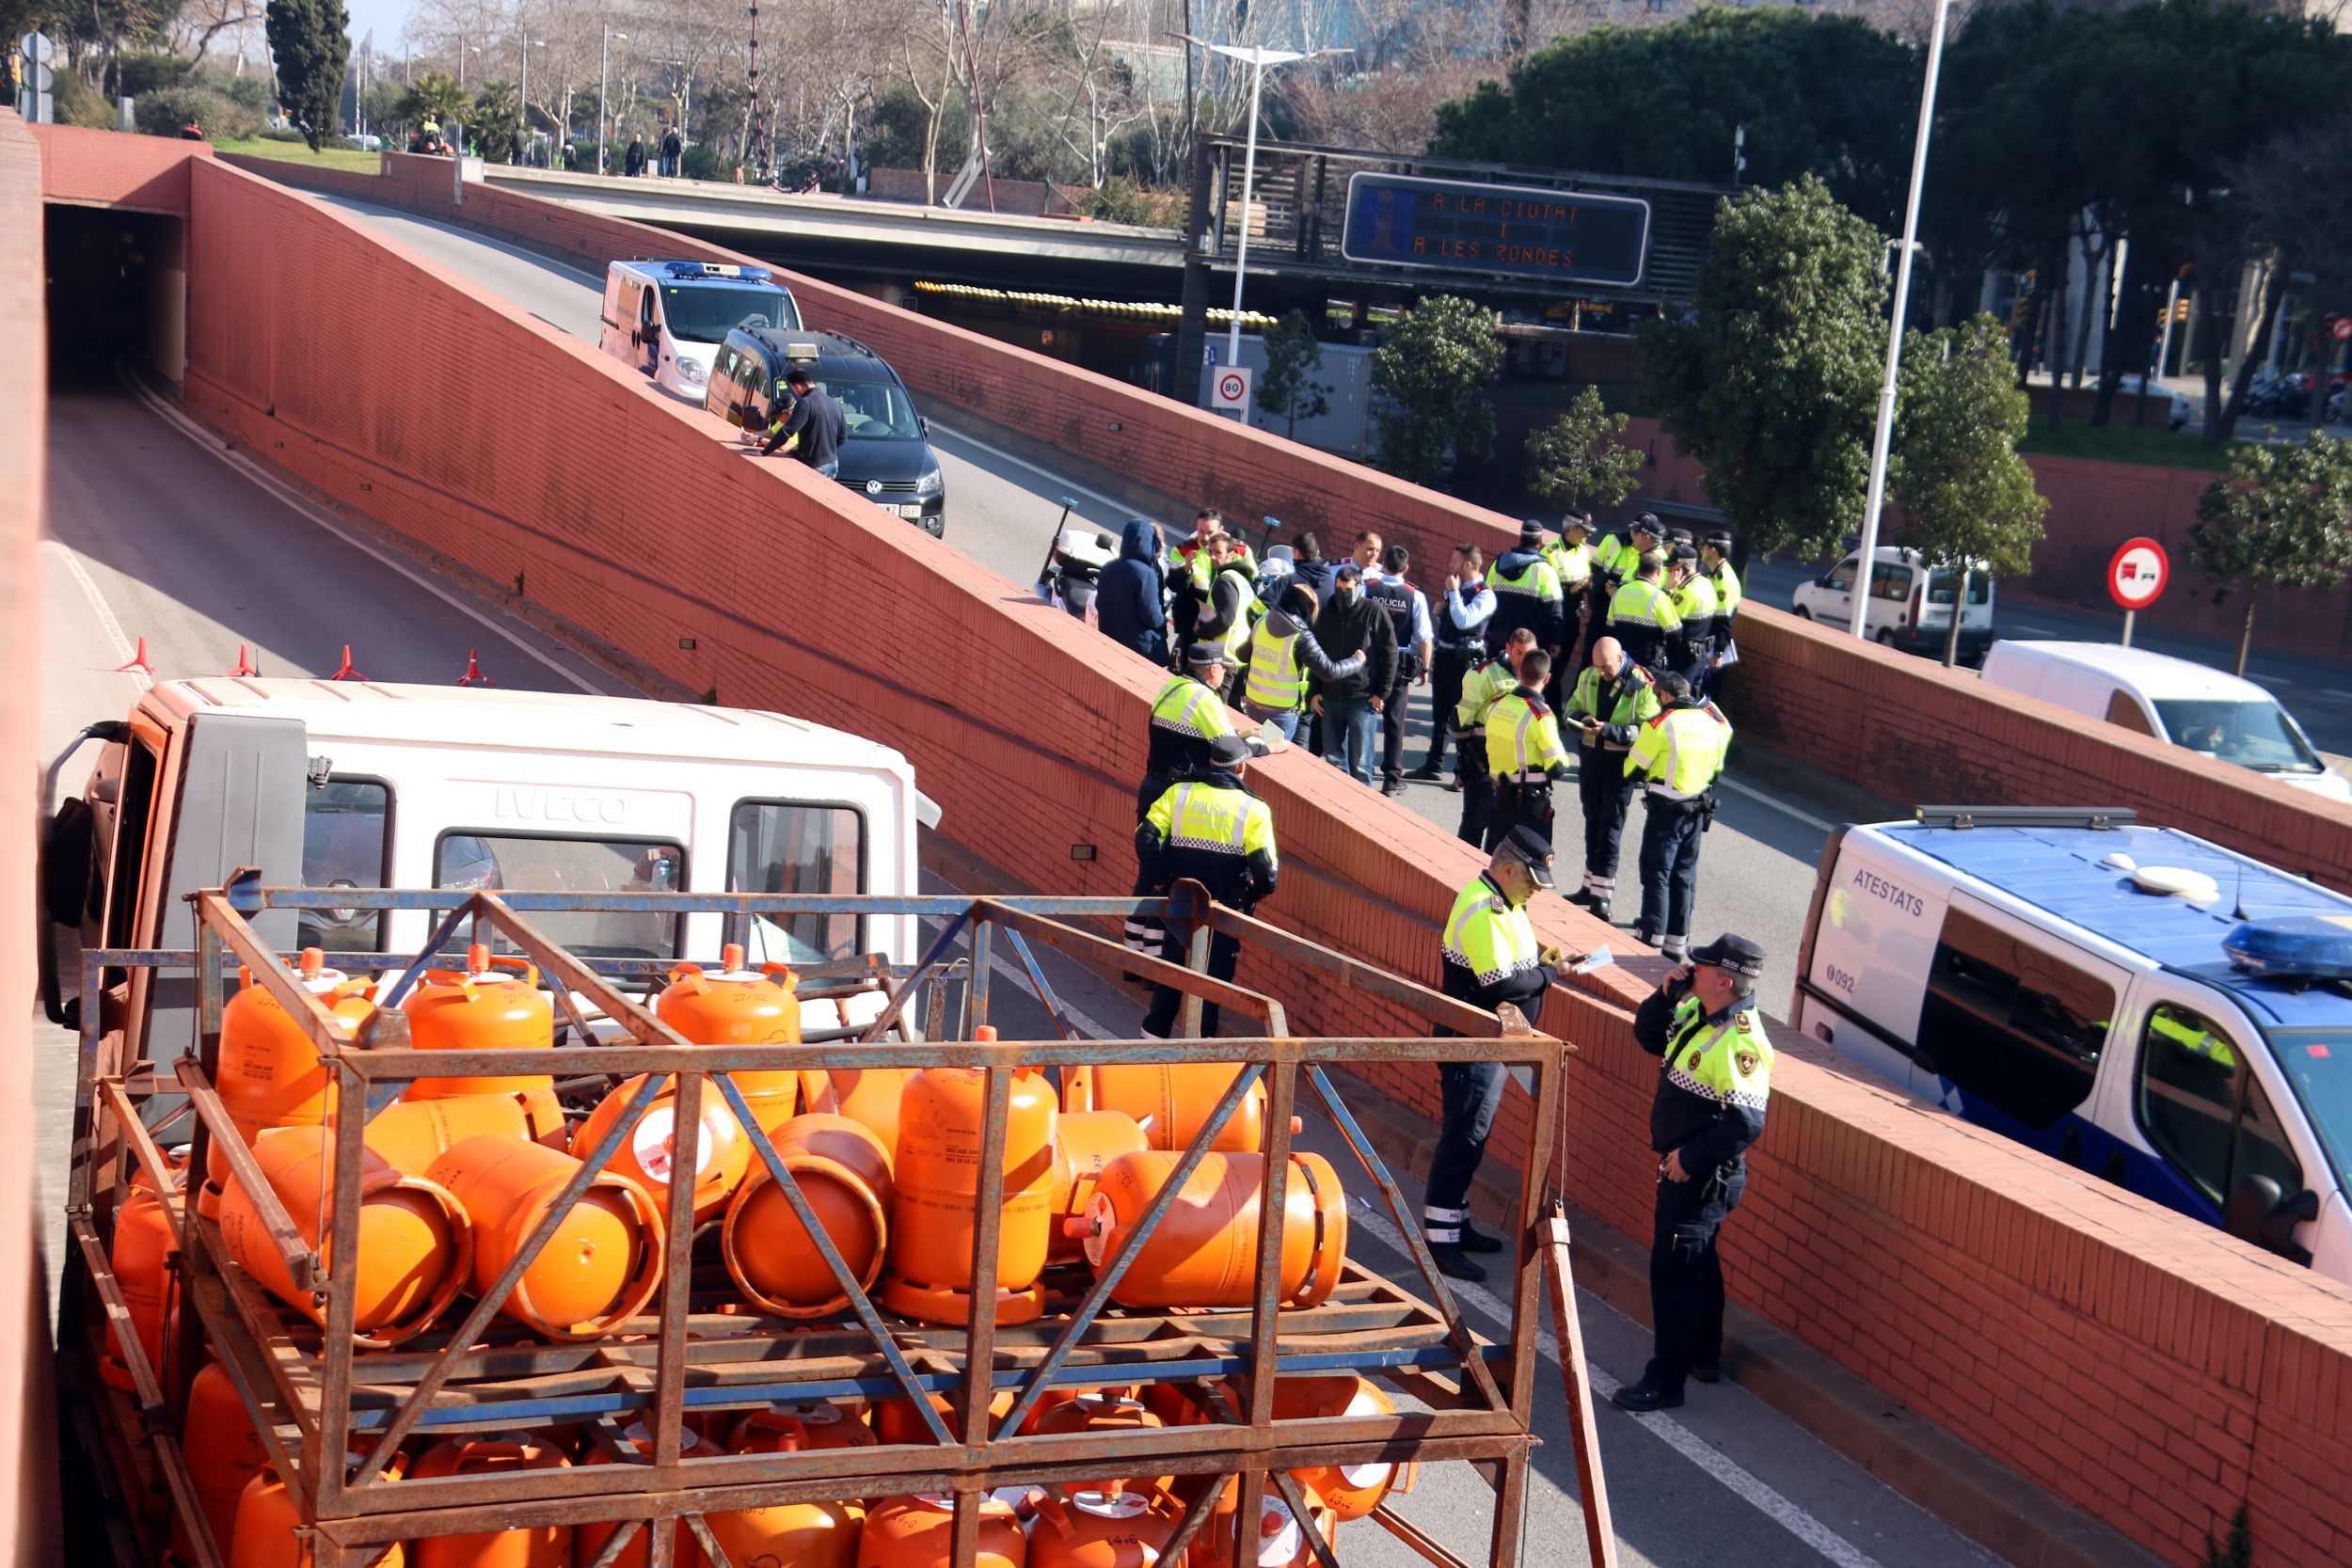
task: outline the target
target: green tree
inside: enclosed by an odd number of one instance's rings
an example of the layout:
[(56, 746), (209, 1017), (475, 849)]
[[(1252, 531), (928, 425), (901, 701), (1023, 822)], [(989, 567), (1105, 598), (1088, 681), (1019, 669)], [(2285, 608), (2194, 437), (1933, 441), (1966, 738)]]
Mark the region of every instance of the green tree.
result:
[(279, 99), (293, 121), (304, 129), (309, 145), (316, 152), (336, 131), (342, 86), (349, 51), (348, 17), (342, 0), (267, 0), (265, 32), (278, 77)]
[(1835, 200), (1824, 183), (1809, 174), (1783, 190), (1746, 192), (1719, 203), (1711, 253), (1699, 275), (1690, 315), (1646, 322), (1639, 333), (1645, 393), (1681, 450), (1704, 465), (1706, 487), (1756, 553), (1824, 554), (1861, 523), (1884, 338), (1882, 235)]
[(1560, 420), (1530, 436), (1526, 449), (1528, 487), (1537, 496), (1573, 505), (1586, 503), (1613, 507), (1636, 492), (1645, 453), (1615, 439), (1629, 426), (1628, 415), (1607, 411), (1597, 388), (1588, 385), (1579, 392)]
[(1373, 388), (1385, 401), (1375, 413), (1379, 467), (1416, 483), (1438, 485), (1448, 472), (1448, 448), (1459, 455), (1483, 456), (1492, 450), (1494, 412), (1481, 393), (1501, 368), (1502, 348), (1490, 310), (1461, 295), (1422, 296), (1391, 329), (1373, 358)]
[(448, 130), (470, 113), (472, 106), (470, 95), (448, 72), (427, 71), (418, 77), (399, 102), (398, 114), (403, 120), (418, 122), (430, 119)]
[(1973, 574), (1979, 564), (1994, 576), (2022, 576), (2030, 569), (2033, 546), (2042, 535), (2047, 500), (2037, 493), (2032, 469), (2014, 450), (2030, 424), (2029, 402), (2015, 379), (2003, 324), (1992, 315), (1981, 315), (1959, 328), (1906, 335), (1888, 476), (1888, 491), (1900, 509), (1904, 539), (1919, 550), (1931, 573), (1957, 572), (1944, 662), (1956, 663), (1961, 619)]
[(521, 110), (514, 84), (496, 80), (485, 83), (469, 109), (462, 111), (469, 134), (477, 140), (486, 160), (502, 164), (511, 160), (512, 135), (521, 126)]
[(2352, 440), (2312, 432), (2307, 444), (2248, 444), (2233, 449), (2229, 471), (2217, 478), (2199, 499), (2199, 522), (2190, 528), (2189, 556), (2211, 578), (2216, 604), (2241, 591), (2247, 599), (2235, 671), (2243, 676), (2250, 647), (2258, 594), (2266, 588), (2333, 589), (2352, 571)]
[(1286, 420), (1285, 437), (1294, 437), (1298, 418), (1316, 418), (1328, 413), (1331, 386), (1315, 378), (1322, 363), (1320, 345), (1304, 312), (1294, 308), (1264, 337), (1266, 365), (1257, 386), (1257, 402), (1269, 414)]

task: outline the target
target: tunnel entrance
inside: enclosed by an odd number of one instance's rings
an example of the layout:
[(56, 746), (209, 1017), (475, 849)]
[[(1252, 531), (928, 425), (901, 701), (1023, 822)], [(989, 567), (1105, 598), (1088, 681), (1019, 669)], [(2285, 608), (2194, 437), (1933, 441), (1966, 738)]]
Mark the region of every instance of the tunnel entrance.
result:
[(185, 230), (183, 219), (164, 214), (51, 204), (44, 213), (51, 383), (57, 389), (114, 384), (117, 365), (126, 357), (141, 361), (168, 383), (183, 379), (185, 356)]

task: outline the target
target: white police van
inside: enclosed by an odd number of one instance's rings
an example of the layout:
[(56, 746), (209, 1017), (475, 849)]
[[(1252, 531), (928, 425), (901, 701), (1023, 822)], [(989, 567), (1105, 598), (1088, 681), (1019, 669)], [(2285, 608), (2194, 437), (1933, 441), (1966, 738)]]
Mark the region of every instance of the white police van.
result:
[(1851, 1061), (1958, 1115), (2340, 1280), (2352, 1281), (2352, 899), (2189, 834), (2137, 825), (2129, 811), (1922, 807), (1915, 821), (1844, 827), (1825, 846), (1802, 946), (1791, 1015), (1804, 1032)]
[(606, 278), (600, 318), (599, 345), (603, 351), (649, 374), (665, 392), (698, 406), (703, 404), (714, 355), (730, 331), (741, 325), (798, 330), (803, 325), (795, 298), (763, 267), (701, 261), (640, 259), (611, 262)]

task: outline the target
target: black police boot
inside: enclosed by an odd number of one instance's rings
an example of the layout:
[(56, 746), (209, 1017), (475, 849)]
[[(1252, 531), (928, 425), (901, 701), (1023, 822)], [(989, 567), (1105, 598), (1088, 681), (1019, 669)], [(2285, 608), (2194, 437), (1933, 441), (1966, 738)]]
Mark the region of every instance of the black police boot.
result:
[(1487, 1254), (1502, 1252), (1504, 1246), (1502, 1239), (1498, 1236), (1480, 1231), (1466, 1215), (1460, 1227), (1461, 1233), (1460, 1247), (1463, 1252)]
[(1432, 1243), (1430, 1250), (1438, 1272), (1448, 1277), (1473, 1283), (1484, 1282), (1487, 1276), (1486, 1269), (1466, 1255), (1462, 1246), (1452, 1243)]
[(1573, 906), (1590, 910), (1599, 906), (1600, 902), (1590, 888), (1581, 887), (1565, 897), (1565, 901)]
[(1712, 1385), (1721, 1383), (1723, 1375), (1721, 1362), (1709, 1362), (1693, 1365), (1690, 1373), (1692, 1379), (1702, 1384)]
[(1638, 1414), (1681, 1407), (1685, 1402), (1684, 1391), (1679, 1387), (1666, 1387), (1653, 1383), (1646, 1376), (1642, 1381), (1620, 1387), (1612, 1397), (1614, 1404), (1627, 1411)]
[(1406, 772), (1404, 777), (1408, 780), (1418, 782), (1438, 782), (1441, 776), (1438, 767), (1425, 765)]

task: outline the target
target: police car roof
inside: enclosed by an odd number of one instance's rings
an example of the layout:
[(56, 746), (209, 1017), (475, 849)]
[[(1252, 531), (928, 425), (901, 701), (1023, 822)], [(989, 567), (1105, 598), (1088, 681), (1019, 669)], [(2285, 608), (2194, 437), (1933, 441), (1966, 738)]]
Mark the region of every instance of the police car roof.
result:
[[(2259, 1020), (2281, 1027), (2352, 1027), (2352, 997), (2320, 984), (2301, 988), (2240, 973), (2224, 957), (2221, 940), (2237, 927), (2240, 898), (2248, 921), (2260, 922), (2299, 915), (2323, 915), (2352, 920), (2352, 899), (2179, 830), (2135, 825), (2113, 828), (1989, 825), (1963, 829), (1906, 822), (1876, 826), (1887, 838), (2158, 964), (2183, 972), (2228, 992)], [(2136, 888), (2129, 871), (2099, 863), (2119, 851), (2140, 867), (2175, 867), (2210, 876), (2220, 891), (2217, 899), (2201, 906)]]

